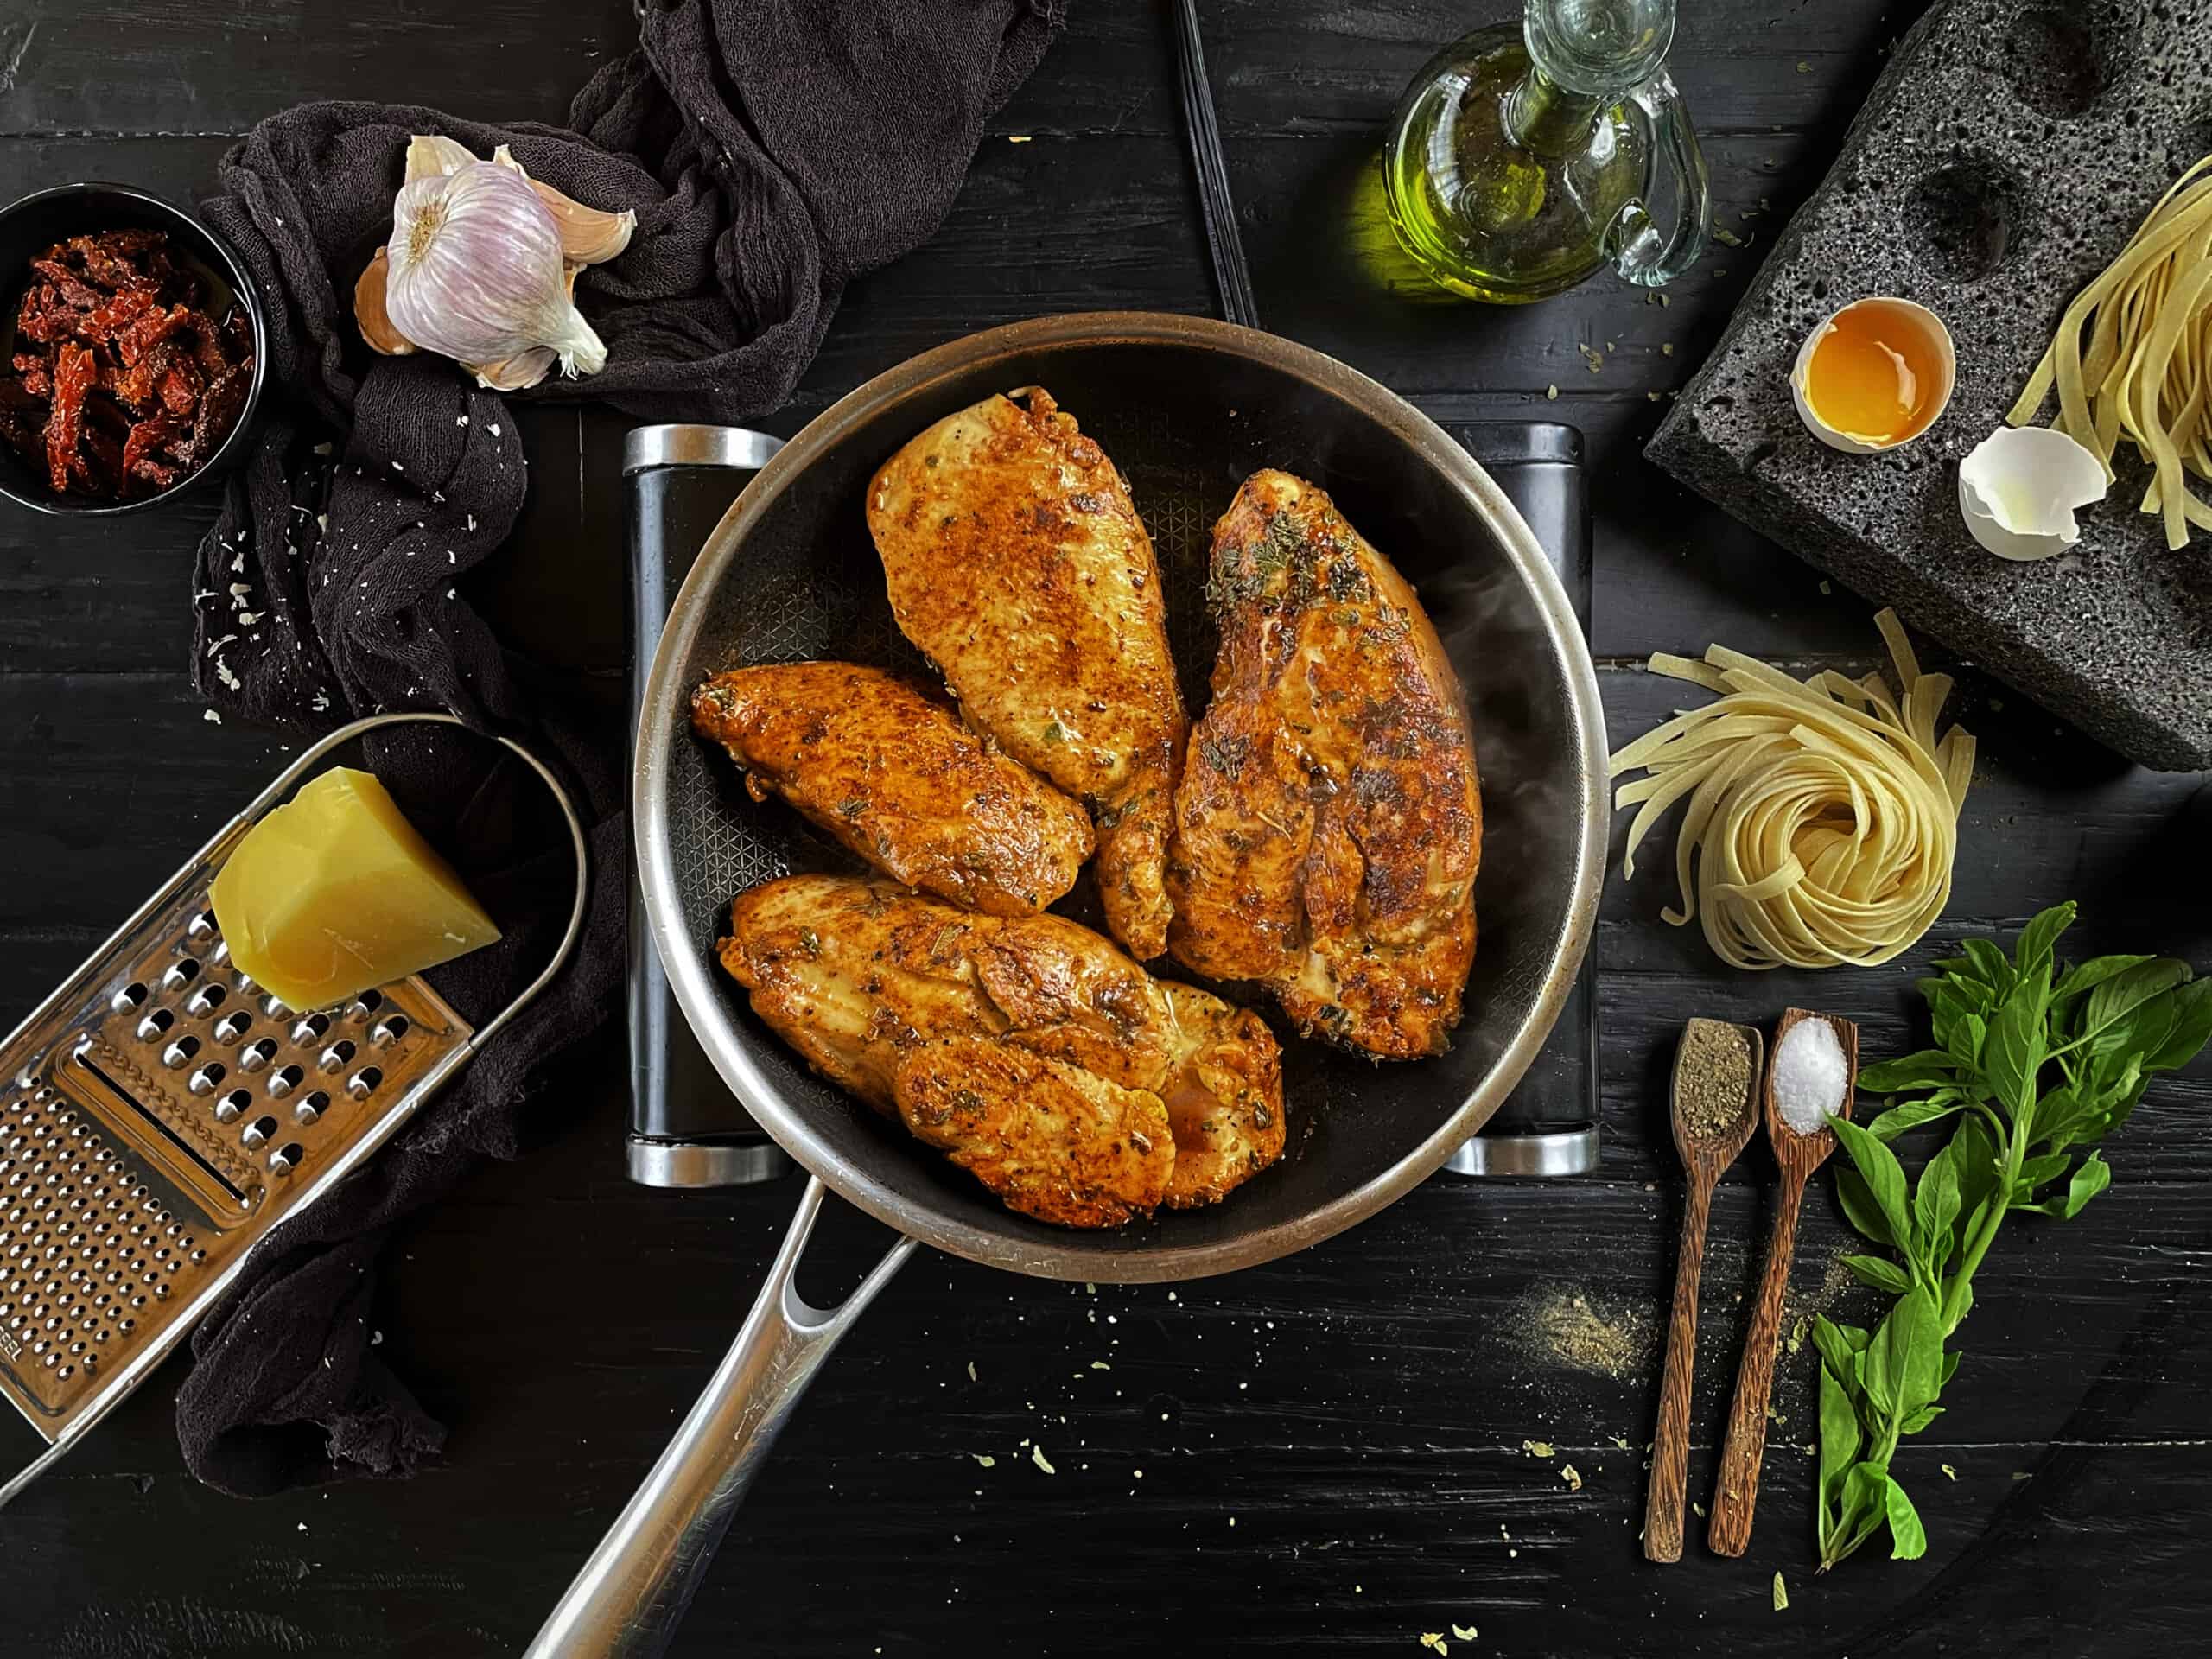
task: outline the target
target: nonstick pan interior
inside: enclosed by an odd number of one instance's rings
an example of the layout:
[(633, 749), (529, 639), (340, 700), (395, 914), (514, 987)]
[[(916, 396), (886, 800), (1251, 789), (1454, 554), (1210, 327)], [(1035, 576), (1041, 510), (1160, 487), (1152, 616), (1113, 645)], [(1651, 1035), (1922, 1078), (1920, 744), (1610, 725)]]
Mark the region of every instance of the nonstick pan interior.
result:
[[(1549, 1030), (1590, 934), (1603, 858), (1603, 737), (1594, 678), (1562, 592), (1529, 532), (1479, 467), (1434, 427), (1381, 387), (1320, 355), (1263, 334), (1192, 318), (1112, 314), (1041, 320), (957, 341), (879, 378), (821, 416), (758, 477), (715, 532), (677, 601), (657, 658), (638, 741), (637, 837), (649, 919), (681, 1002), (722, 1073), (778, 1140), (834, 1189), (896, 1227), (975, 1260), (1068, 1279), (1159, 1279), (1227, 1270), (1308, 1244), (1371, 1212), (1434, 1169), (1502, 1101)], [(692, 738), (684, 718), (689, 690), (709, 673), (739, 664), (821, 658), (923, 670), (893, 623), (863, 512), (868, 480), (889, 454), (929, 423), (988, 393), (1042, 385), (1119, 465), (1154, 540), (1165, 581), (1173, 647), (1192, 717), (1203, 711), (1216, 637), (1202, 601), (1210, 529), (1250, 471), (1273, 465), (1313, 480), (1419, 588), (1470, 697), (1486, 829), (1477, 894), (1480, 944), (1452, 1052), (1427, 1062), (1378, 1065), (1293, 1037), (1268, 998), (1217, 987), (1261, 1009), (1282, 1039), (1289, 1147), (1285, 1160), (1217, 1205), (1103, 1233), (1074, 1233), (1009, 1213), (968, 1177), (811, 1072), (759, 1021), (712, 957), (732, 897), (750, 885), (791, 871), (860, 868), (779, 802), (752, 802), (726, 758)], [(1098, 925), (1087, 878), (1061, 909)]]

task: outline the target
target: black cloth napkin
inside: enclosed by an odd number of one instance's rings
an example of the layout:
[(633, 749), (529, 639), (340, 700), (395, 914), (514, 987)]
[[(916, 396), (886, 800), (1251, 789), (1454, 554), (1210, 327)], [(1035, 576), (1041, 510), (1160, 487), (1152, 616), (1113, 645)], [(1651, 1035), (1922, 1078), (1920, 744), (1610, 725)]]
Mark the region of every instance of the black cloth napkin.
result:
[[(440, 358), (377, 359), (360, 343), (350, 315), (353, 281), (389, 230), (407, 141), (417, 132), (449, 136), (483, 157), (504, 142), (530, 173), (592, 207), (639, 214), (629, 249), (579, 277), (578, 302), (609, 347), (601, 373), (521, 393), (533, 401), (599, 398), (652, 421), (737, 422), (778, 408), (817, 351), (846, 282), (925, 240), (944, 219), (990, 116), (1033, 68), (1065, 19), (1062, 0), (641, 0), (639, 48), (598, 73), (575, 99), (568, 127), (484, 124), (416, 107), (337, 102), (299, 106), (262, 123), (226, 157), (205, 217), (240, 251), (270, 311), (271, 395), (263, 431), (197, 561), (194, 682), (222, 714), (308, 734), (382, 709), (442, 709), (525, 742), (563, 776), (591, 826), (592, 880), (585, 932), (568, 970), (358, 1177), (273, 1236), (192, 1341), (196, 1363), (179, 1397), (179, 1436), (194, 1473), (230, 1492), (264, 1493), (342, 1471), (402, 1475), (442, 1445), (443, 1431), (371, 1348), (377, 1258), (393, 1222), (448, 1190), (478, 1154), (512, 1157), (524, 1146), (527, 1103), (563, 1057), (619, 1005), (624, 952), (623, 733), (504, 648), (461, 584), (506, 538), (524, 500), (528, 467), (505, 404)], [(492, 745), (450, 730), (412, 726), (372, 749), (371, 763), (424, 832), (449, 850), (507, 937), (431, 976), (439, 992), (480, 1027), (538, 970), (567, 920), (573, 872), (565, 834), (537, 781)]]

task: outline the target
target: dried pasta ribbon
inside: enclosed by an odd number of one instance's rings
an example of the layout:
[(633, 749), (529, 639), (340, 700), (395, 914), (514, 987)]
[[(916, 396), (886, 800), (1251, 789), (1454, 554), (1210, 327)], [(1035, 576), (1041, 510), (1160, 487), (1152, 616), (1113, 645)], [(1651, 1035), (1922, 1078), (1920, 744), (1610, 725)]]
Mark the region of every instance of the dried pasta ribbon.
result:
[(2187, 474), (2212, 480), (2212, 155), (2190, 168), (2163, 196), (2110, 266), (2081, 290), (2066, 309), (2052, 342), (2006, 418), (2015, 427), (2033, 422), (2056, 387), (2059, 406), (2052, 424), (2097, 454), (2112, 478), (2112, 457), (2124, 435), (2154, 470), (2140, 509), (2162, 517), (2170, 550), (2185, 545), (2192, 525), (2212, 527), (2212, 507), (2190, 491)]
[(1700, 662), (1660, 653), (1650, 659), (1650, 670), (1719, 693), (1718, 702), (1680, 714), (1611, 756), (1611, 775), (1646, 774), (1618, 786), (1615, 807), (1638, 807), (1628, 832), (1623, 875), (1634, 875), (1636, 850), (1657, 821), (1677, 801), (1688, 801), (1674, 847), (1681, 906), (1662, 912), (1676, 926), (1699, 918), (1711, 948), (1727, 964), (1750, 969), (1879, 965), (1911, 947), (1942, 912), (1950, 894), (1959, 815), (1972, 777), (1975, 741), (1955, 726), (1939, 738), (1936, 722), (1953, 687), (1948, 676), (1923, 674), (1896, 613), (1885, 609), (1876, 619), (1898, 677), (1895, 693), (1877, 672), (1859, 682), (1830, 670), (1802, 682), (1753, 658), (1715, 645)]

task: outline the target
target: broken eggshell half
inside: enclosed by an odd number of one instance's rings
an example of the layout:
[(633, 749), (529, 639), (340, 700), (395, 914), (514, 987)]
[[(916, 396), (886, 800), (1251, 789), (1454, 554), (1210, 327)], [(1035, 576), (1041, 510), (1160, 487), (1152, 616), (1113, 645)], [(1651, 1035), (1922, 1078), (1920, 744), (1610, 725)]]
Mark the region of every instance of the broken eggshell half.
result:
[[(1847, 453), (1862, 454), (1880, 453), (1910, 442), (1924, 433), (1942, 416), (1954, 391), (1956, 371), (1955, 348), (1948, 327), (1935, 312), (1915, 302), (1892, 296), (1866, 296), (1836, 309), (1808, 334), (1796, 359), (1789, 378), (1794, 404), (1806, 428), (1824, 444)], [(1808, 392), (1817, 349), (1846, 317), (1863, 310), (1877, 312), (1892, 328), (1913, 330), (1926, 348), (1923, 359), (1932, 366), (1933, 383), (1909, 424), (1891, 435), (1861, 434), (1839, 428), (1821, 415)]]
[(2096, 455), (2069, 435), (2050, 428), (2000, 426), (1959, 463), (1959, 505), (1968, 531), (1982, 548), (2008, 561), (2033, 562), (2050, 558), (2075, 544), (2082, 535), (2074, 511), (2103, 499), (2109, 482), (2105, 467)]

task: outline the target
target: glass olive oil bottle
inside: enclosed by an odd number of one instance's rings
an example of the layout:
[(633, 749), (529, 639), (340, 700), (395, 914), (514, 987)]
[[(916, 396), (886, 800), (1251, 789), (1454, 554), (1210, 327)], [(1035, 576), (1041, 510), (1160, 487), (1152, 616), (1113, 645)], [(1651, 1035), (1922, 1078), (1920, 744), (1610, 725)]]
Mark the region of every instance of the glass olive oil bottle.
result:
[[(1395, 112), (1382, 157), (1386, 205), (1397, 239), (1437, 283), (1472, 299), (1512, 304), (1548, 297), (1580, 283), (1607, 262), (1637, 285), (1660, 287), (1687, 270), (1704, 250), (1711, 219), (1706, 168), (1685, 105), (1662, 67), (1675, 29), (1675, 0), (1527, 0), (1523, 22), (1478, 30), (1436, 54), (1410, 84)], [(1650, 203), (1662, 190), (1674, 197), (1667, 230)]]

